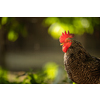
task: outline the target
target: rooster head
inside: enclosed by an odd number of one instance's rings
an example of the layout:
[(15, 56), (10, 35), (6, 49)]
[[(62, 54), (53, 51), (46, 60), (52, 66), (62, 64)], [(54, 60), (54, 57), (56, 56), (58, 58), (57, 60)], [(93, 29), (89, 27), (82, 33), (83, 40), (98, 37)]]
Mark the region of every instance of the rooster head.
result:
[(74, 34), (70, 34), (68, 30), (67, 34), (65, 30), (65, 33), (62, 32), (62, 34), (59, 39), (59, 40), (61, 44), (62, 46), (63, 44), (62, 49), (62, 51), (66, 53), (68, 49), (71, 45), (72, 44), (71, 39), (72, 38), (74, 37)]

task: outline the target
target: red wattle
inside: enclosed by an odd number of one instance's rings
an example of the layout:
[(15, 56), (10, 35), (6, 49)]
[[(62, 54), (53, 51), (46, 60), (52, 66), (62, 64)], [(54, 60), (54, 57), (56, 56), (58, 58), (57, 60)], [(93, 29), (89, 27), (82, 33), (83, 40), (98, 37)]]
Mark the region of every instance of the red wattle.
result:
[(72, 42), (66, 42), (68, 43), (64, 43), (64, 45), (62, 47), (62, 51), (66, 53), (69, 47), (71, 46)]

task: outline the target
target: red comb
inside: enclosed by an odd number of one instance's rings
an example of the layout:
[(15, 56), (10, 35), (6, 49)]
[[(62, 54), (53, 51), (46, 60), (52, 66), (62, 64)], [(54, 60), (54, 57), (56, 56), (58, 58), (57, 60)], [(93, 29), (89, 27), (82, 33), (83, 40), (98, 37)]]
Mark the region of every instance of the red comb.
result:
[(67, 34), (65, 30), (65, 35), (62, 31), (62, 34), (59, 40), (61, 42), (59, 43), (64, 43), (67, 38), (73, 38), (74, 36), (74, 34), (70, 34), (68, 30)]

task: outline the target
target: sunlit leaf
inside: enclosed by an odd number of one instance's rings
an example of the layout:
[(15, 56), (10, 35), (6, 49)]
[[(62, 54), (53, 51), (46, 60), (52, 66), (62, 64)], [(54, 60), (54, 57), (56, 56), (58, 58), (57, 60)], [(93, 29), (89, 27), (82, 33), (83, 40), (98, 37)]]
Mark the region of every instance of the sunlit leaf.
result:
[(58, 17), (49, 17), (47, 18), (46, 18), (44, 22), (45, 24), (45, 25), (49, 26), (48, 31), (48, 32), (54, 39), (58, 39), (62, 33), (62, 32), (67, 31), (69, 30), (71, 34), (72, 33), (76, 34), (81, 35), (85, 33), (90, 33), (91, 35), (94, 31), (94, 27), (93, 29), (94, 25), (100, 24), (98, 21), (100, 19), (96, 18), (84, 17), (60, 17), (62, 18)]
[(38, 75), (36, 74), (34, 74), (34, 78), (37, 79), (38, 79)]
[(9, 30), (8, 36), (8, 40), (13, 42), (17, 40), (18, 36), (17, 32), (16, 34), (12, 29), (10, 32)]
[(52, 62), (47, 62), (49, 63), (45, 64), (44, 69), (45, 74), (46, 73), (48, 78), (53, 79), (56, 77), (58, 69), (58, 65), (56, 63)]
[(45, 25), (50, 25), (54, 23), (59, 22), (59, 19), (56, 17), (49, 17), (45, 19), (44, 22)]
[(81, 18), (80, 21), (81, 19), (81, 23), (84, 28), (89, 28), (90, 24), (88, 20), (85, 18)]
[(76, 84), (74, 81), (73, 84)]
[(1, 22), (2, 25), (6, 24), (7, 22), (8, 17), (2, 17)]
[(63, 30), (64, 32), (64, 28), (62, 27), (60, 27), (62, 26), (57, 23), (53, 23), (55, 24), (52, 24), (48, 30), (48, 32), (54, 39), (58, 39), (62, 33)]

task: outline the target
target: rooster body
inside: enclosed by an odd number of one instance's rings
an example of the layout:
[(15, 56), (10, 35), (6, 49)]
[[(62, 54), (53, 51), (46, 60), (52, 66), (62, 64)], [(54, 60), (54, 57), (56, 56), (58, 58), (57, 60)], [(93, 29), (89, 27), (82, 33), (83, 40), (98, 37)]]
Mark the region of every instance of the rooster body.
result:
[[(62, 38), (66, 35), (66, 33), (61, 35), (63, 36), (60, 38), (60, 42), (64, 44), (62, 49), (63, 51), (64, 53), (65, 51), (64, 58), (64, 65), (67, 72), (69, 78), (74, 82), (78, 84), (96, 84), (100, 83), (100, 59), (92, 56), (87, 52), (81, 44), (80, 42), (74, 40), (70, 40), (70, 42), (68, 40), (70, 38), (67, 38), (67, 40), (66, 42), (65, 40), (66, 40), (65, 38), (62, 42)], [(67, 35), (68, 34), (68, 36), (67, 36), (65, 37), (70, 37), (69, 36), (70, 35), (68, 31)], [(69, 46), (68, 42), (70, 43), (70, 46)], [(66, 44), (65, 46), (66, 43), (67, 41), (67, 46)], [(65, 49), (66, 48), (68, 49)]]
[(100, 83), (100, 59), (96, 58), (97, 57), (92, 57), (83, 47), (80, 42), (78, 42), (74, 40), (72, 40), (72, 44), (69, 48), (68, 50), (64, 55), (64, 64), (68, 75), (70, 79), (74, 82), (78, 84), (95, 84)]

